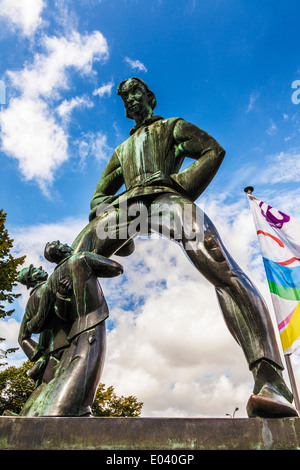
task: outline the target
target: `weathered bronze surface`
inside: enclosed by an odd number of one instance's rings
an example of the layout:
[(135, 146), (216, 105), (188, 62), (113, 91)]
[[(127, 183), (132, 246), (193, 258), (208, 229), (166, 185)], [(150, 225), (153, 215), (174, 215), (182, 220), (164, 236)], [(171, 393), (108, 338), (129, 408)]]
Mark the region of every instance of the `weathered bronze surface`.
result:
[[(108, 316), (108, 307), (97, 277), (112, 277), (121, 274), (123, 270), (120, 264), (93, 253), (81, 253), (73, 254), (71, 248), (57, 241), (46, 244), (45, 253), (46, 259), (57, 264), (56, 268), (46, 281), (36, 286), (31, 294), (22, 323), (19, 336), (20, 344), (30, 360), (36, 362), (29, 375), (37, 380), (37, 387), (21, 411), (20, 416), (90, 416), (90, 410), (100, 379), (104, 361), (106, 339), (105, 320)], [(31, 338), (32, 333), (41, 333), (38, 346)], [(28, 283), (28, 277), (24, 269), (20, 280)]]
[[(251, 396), (248, 406), (249, 416), (262, 415), (264, 396), (268, 415), (297, 416), (297, 412), (291, 404), (292, 396), (282, 378), (282, 363), (270, 316), (264, 300), (251, 281), (240, 268), (225, 248), (215, 227), (211, 221), (194, 202), (212, 180), (220, 166), (225, 154), (223, 148), (207, 133), (181, 118), (164, 118), (153, 114), (156, 103), (155, 95), (141, 79), (134, 77), (122, 82), (118, 88), (118, 93), (123, 100), (127, 117), (136, 121), (130, 132), (130, 137), (116, 149), (99, 180), (91, 201), (90, 222), (78, 236), (72, 246), (74, 252), (93, 251), (104, 256), (131, 254), (134, 247), (134, 240), (137, 236), (152, 232), (167, 233), (171, 239), (176, 239), (198, 271), (214, 285), (227, 327), (242, 349), (255, 379), (254, 396), (259, 395), (260, 407), (256, 407), (256, 400)], [(146, 215), (142, 230), (135, 230), (134, 220), (138, 209)], [(194, 162), (180, 173), (181, 164), (186, 157), (194, 158)], [(115, 237), (103, 236), (107, 227)], [(117, 194), (124, 183), (126, 189), (123, 193)], [(274, 412), (270, 412), (270, 398)], [(182, 236), (178, 238), (178, 227)], [(269, 390), (275, 390), (272, 397)], [(195, 233), (197, 237), (190, 243)], [(187, 211), (191, 216), (185, 217)]]
[[(269, 419), (229, 418), (133, 418), (80, 418), (76, 417), (62, 418), (46, 417), (34, 418), (21, 417), (0, 417), (0, 450), (100, 450), (104, 453), (97, 453), (97, 463), (99, 464), (109, 450), (109, 458), (124, 455), (131, 458), (140, 455), (138, 451), (145, 450), (155, 451), (141, 457), (140, 465), (135, 465), (129, 460), (133, 467), (143, 468), (144, 458), (150, 463), (150, 454), (154, 455), (153, 464), (163, 468), (162, 450), (169, 451), (163, 455), (173, 457), (172, 463), (176, 463), (174, 456), (181, 457), (181, 464), (193, 463), (195, 468), (203, 456), (196, 454), (194, 460), (187, 461), (188, 456), (192, 456), (194, 451), (213, 450), (300, 450), (300, 418)], [(105, 458), (102, 466), (113, 463)], [(171, 463), (166, 460), (165, 466)]]
[[(105, 350), (105, 319), (108, 315), (107, 306), (97, 278), (119, 275), (123, 267), (108, 259), (111, 255), (128, 256), (134, 251), (134, 241), (138, 236), (156, 232), (178, 242), (197, 270), (214, 286), (227, 327), (243, 351), (254, 378), (254, 389), (247, 406), (248, 416), (275, 417), (299, 416), (291, 404), (293, 398), (282, 377), (283, 366), (268, 310), (260, 293), (227, 251), (213, 223), (194, 202), (210, 183), (221, 165), (225, 151), (209, 134), (179, 117), (166, 119), (154, 115), (156, 96), (141, 79), (135, 77), (122, 81), (117, 90), (123, 100), (127, 117), (136, 121), (130, 132), (130, 137), (116, 149), (100, 178), (92, 198), (89, 222), (73, 243), (71, 248), (58, 242), (47, 244), (44, 257), (58, 265), (49, 279), (35, 288), (28, 303), (20, 333), (20, 343), (29, 358), (37, 362), (31, 372), (37, 381), (37, 388), (20, 414), (28, 416), (87, 416), (90, 412), (90, 406), (100, 378)], [(36, 269), (24, 274), (28, 285), (35, 286)], [(180, 168), (186, 156), (195, 161), (181, 172)], [(38, 346), (31, 338), (32, 333), (41, 333)], [(117, 193), (124, 183), (126, 189), (122, 194)]]

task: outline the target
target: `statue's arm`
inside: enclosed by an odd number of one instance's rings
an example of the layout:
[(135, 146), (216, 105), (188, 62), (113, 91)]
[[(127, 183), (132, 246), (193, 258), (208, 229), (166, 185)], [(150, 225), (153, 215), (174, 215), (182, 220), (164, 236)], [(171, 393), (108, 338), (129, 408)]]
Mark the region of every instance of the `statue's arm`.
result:
[(225, 155), (224, 149), (220, 146), (216, 140), (207, 133), (196, 126), (184, 120), (179, 120), (174, 127), (173, 135), (175, 143), (175, 158), (182, 159), (188, 157), (197, 160), (177, 175), (172, 175), (172, 178), (181, 186), (194, 201), (202, 193), (209, 184), (217, 172), (222, 162)]
[(81, 255), (92, 272), (98, 277), (108, 278), (117, 276), (123, 273), (123, 267), (117, 262), (110, 259), (104, 257), (95, 253), (83, 252)]
[(18, 341), (22, 349), (30, 361), (36, 361), (42, 354), (44, 348), (40, 346), (37, 342), (32, 339), (27, 327), (28, 321), (28, 316), (26, 312), (22, 320), (19, 332)]
[(58, 317), (64, 320), (68, 318), (71, 308), (71, 299), (70, 297), (73, 291), (73, 281), (71, 277), (67, 275), (59, 281), (57, 290), (55, 298), (55, 312)]
[(109, 161), (100, 178), (98, 182), (91, 200), (90, 208), (91, 206), (90, 220), (95, 217), (96, 208), (101, 204), (110, 204), (118, 196), (114, 196), (124, 183), (121, 166), (118, 158), (116, 152), (115, 152)]
[(45, 323), (48, 319), (48, 318), (53, 306), (53, 296), (51, 290), (46, 286), (41, 297), (38, 310), (35, 316), (27, 323), (26, 328), (28, 333), (31, 334), (35, 333), (39, 333), (45, 329)]

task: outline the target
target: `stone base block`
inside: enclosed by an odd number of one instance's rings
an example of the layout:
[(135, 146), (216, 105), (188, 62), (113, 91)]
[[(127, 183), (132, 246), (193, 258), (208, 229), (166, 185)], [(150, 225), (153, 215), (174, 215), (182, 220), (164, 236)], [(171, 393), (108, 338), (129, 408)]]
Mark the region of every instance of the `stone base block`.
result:
[(216, 419), (188, 418), (72, 418), (41, 417), (37, 418), (2, 416), (0, 420), (0, 450), (119, 450), (167, 450), (171, 451), (222, 450), (300, 450), (300, 418), (268, 419), (255, 418), (251, 419), (225, 418)]

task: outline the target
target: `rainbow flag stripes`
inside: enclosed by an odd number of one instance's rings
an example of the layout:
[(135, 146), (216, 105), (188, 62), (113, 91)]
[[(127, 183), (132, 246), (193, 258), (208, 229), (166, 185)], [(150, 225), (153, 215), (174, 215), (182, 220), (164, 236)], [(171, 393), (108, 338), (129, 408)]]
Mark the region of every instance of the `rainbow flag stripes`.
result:
[(248, 194), (248, 198), (252, 212), (255, 224), (262, 256), (275, 313), (283, 352), (286, 354), (292, 353), (300, 355), (300, 243), (300, 222), (281, 212), (260, 200), (252, 195)]

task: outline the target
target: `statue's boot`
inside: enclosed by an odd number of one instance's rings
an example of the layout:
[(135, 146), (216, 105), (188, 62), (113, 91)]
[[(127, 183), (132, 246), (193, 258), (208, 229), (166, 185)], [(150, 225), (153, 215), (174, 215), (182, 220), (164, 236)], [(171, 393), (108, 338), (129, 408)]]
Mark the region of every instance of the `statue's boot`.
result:
[(287, 387), (282, 377), (281, 371), (274, 365), (267, 361), (261, 360), (253, 369), (255, 380), (255, 387), (247, 405), (247, 412), (249, 417), (273, 418), (298, 417), (298, 413), (292, 404), (293, 396)]

